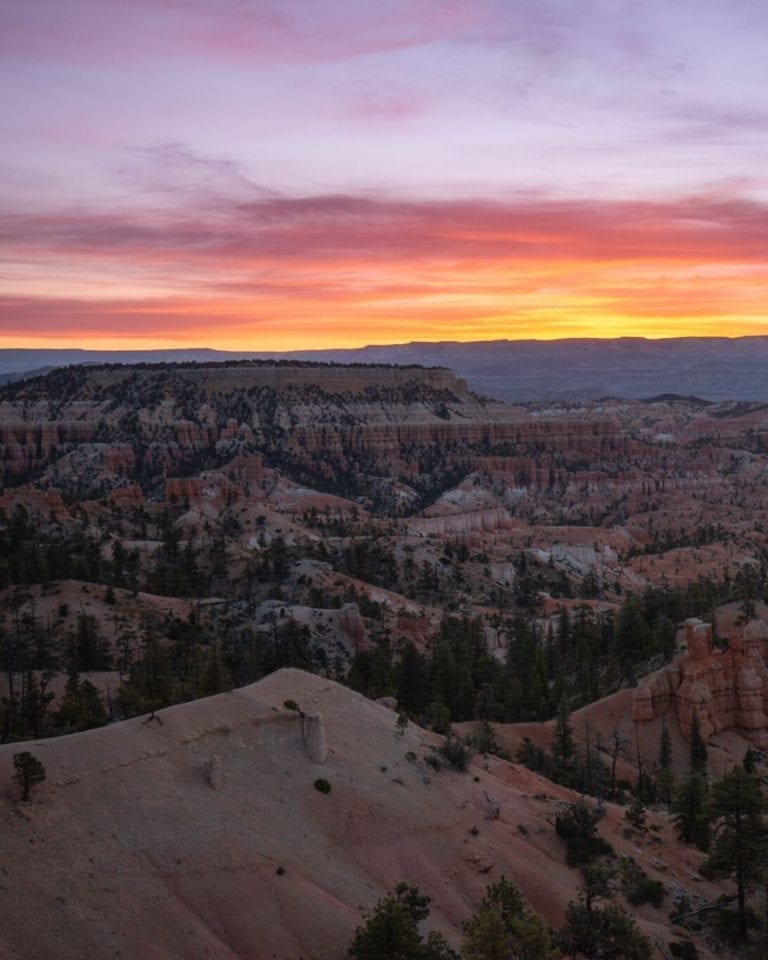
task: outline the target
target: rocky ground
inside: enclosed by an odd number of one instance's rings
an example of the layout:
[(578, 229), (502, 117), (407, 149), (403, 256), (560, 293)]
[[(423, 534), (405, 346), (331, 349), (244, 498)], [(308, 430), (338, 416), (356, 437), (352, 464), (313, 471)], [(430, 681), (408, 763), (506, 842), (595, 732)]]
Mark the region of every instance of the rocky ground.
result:
[[(18, 960), (115, 956), (133, 960), (212, 957), (340, 960), (363, 913), (403, 878), (416, 883), (433, 898), (432, 923), (454, 943), (488, 883), (507, 875), (520, 886), (532, 907), (557, 926), (579, 881), (554, 830), (554, 816), (576, 796), (515, 764), (477, 754), (467, 772), (435, 771), (425, 760), (442, 738), (411, 725), (400, 735), (392, 711), (330, 681), (295, 670), (282, 670), (247, 688), (162, 711), (151, 722), (144, 717), (73, 736), (35, 742), (34, 749), (49, 774), (28, 803), (20, 803), (10, 777), (14, 745), (0, 746), (0, 803), (5, 807), (0, 936), (1, 955)], [(622, 809), (610, 805), (599, 829), (621, 855), (631, 856), (669, 891), (663, 909), (643, 906), (637, 914), (643, 930), (663, 943), (692, 935), (671, 927), (667, 916), (677, 897), (713, 899), (719, 891), (697, 874), (701, 854), (675, 843), (666, 817), (653, 814), (646, 832), (627, 832)], [(300, 716), (282, 705), (287, 698), (320, 719), (322, 730), (303, 738)], [(332, 791), (323, 795), (312, 786), (317, 777), (327, 779)], [(500, 806), (499, 819), (490, 819), (487, 796)], [(699, 937), (700, 957), (713, 956)]]
[[(235, 691), (85, 732), (34, 743), (49, 776), (29, 804), (19, 803), (9, 774), (16, 743), (0, 745), (0, 788), (10, 824), (2, 885), (2, 948), (11, 959), (51, 956), (341, 958), (363, 911), (402, 878), (417, 881), (434, 900), (433, 923), (454, 941), (489, 881), (508, 873), (551, 924), (558, 925), (579, 884), (552, 829), (555, 814), (573, 795), (511, 762), (476, 756), (469, 774), (434, 772), (424, 759), (441, 740), (412, 723), (400, 737), (391, 711), (331, 682), (383, 654), (432, 653), (446, 618), (478, 625), (483, 648), (501, 666), (526, 625), (550, 661), (549, 683), (579, 707), (578, 664), (557, 677), (557, 649), (566, 613), (611, 625), (630, 596), (647, 605), (674, 594), (687, 611), (665, 626), (669, 649), (634, 657), (635, 627), (625, 629), (626, 663), (597, 658), (595, 684), (606, 696), (573, 712), (576, 740), (595, 742), (609, 764), (617, 736), (617, 775), (631, 782), (655, 764), (662, 722), (669, 727), (676, 769), (685, 772), (692, 713), (698, 711), (715, 775), (738, 763), (747, 744), (768, 743), (768, 487), (768, 409), (754, 403), (710, 403), (670, 395), (653, 401), (602, 400), (509, 406), (479, 398), (447, 369), (215, 363), (206, 365), (71, 368), (0, 390), (0, 727), (8, 740), (22, 727), (6, 701), (38, 688), (52, 695), (51, 712), (65, 701), (73, 678), (91, 682), (105, 704), (96, 724), (131, 716), (114, 691), (139, 672), (153, 640), (186, 666), (185, 685), (163, 693), (165, 703), (236, 685)], [(609, 805), (603, 828), (613, 845), (669, 885), (666, 907), (638, 909), (644, 930), (668, 943), (670, 899), (717, 894), (696, 873), (700, 854), (676, 844), (666, 815), (652, 814), (652, 829), (626, 836), (622, 809)], [(552, 721), (492, 725), (500, 744), (514, 754), (525, 736), (544, 746), (552, 740)], [(328, 757), (309, 751), (288, 698), (322, 716)], [(252, 686), (250, 679), (286, 662), (311, 666), (321, 677), (282, 669)], [(501, 805), (501, 817), (487, 822), (486, 791)], [(32, 903), (45, 904), (45, 921), (31, 925)], [(333, 784), (328, 796), (312, 788), (318, 775)], [(132, 712), (154, 702), (151, 690)]]

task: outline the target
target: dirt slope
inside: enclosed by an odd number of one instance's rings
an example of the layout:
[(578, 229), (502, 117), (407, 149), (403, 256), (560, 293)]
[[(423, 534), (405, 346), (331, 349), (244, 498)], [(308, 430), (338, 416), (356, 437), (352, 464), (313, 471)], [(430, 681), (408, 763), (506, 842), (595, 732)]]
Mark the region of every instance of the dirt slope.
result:
[[(416, 883), (434, 898), (432, 921), (454, 941), (488, 884), (503, 873), (516, 879), (534, 908), (555, 925), (561, 921), (566, 903), (575, 896), (578, 875), (567, 867), (552, 825), (556, 811), (571, 795), (515, 765), (478, 757), (468, 773), (434, 772), (421, 760), (438, 738), (413, 726), (398, 736), (393, 712), (332, 682), (295, 670), (283, 670), (249, 687), (161, 712), (162, 722), (134, 720), (70, 737), (0, 747), (0, 805), (4, 824), (0, 878), (0, 957), (15, 960), (75, 960), (114, 957), (148, 960), (223, 958), (341, 960), (363, 912), (403, 878)], [(631, 854), (651, 875), (706, 896), (715, 892), (696, 875), (697, 855), (674, 845), (665, 826), (640, 840), (624, 840), (622, 811), (610, 808), (601, 828), (620, 853)], [(28, 804), (18, 802), (18, 788), (11, 782), (12, 755), (28, 745), (49, 773)], [(299, 717), (281, 706), (287, 697), (322, 717), (329, 754), (324, 764), (312, 761), (301, 734)], [(645, 930), (668, 941), (669, 900), (661, 911), (641, 908)], [(203, 769), (213, 759), (221, 766), (222, 788), (212, 786)], [(499, 820), (486, 820), (485, 791), (502, 806)], [(312, 787), (319, 776), (333, 784), (327, 796)]]

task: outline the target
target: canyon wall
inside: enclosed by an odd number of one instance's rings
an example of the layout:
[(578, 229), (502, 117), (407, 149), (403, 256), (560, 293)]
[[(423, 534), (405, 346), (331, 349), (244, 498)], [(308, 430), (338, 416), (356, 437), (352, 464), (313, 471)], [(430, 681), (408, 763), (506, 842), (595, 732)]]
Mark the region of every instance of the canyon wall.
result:
[(763, 749), (768, 745), (768, 625), (761, 620), (752, 620), (741, 630), (732, 634), (725, 649), (714, 648), (711, 626), (698, 620), (690, 620), (684, 625), (686, 652), (669, 665), (644, 678), (635, 691), (631, 718), (640, 723), (673, 713), (677, 716), (683, 734), (689, 738), (694, 714), (698, 717), (701, 733), (705, 741), (721, 730), (735, 729)]

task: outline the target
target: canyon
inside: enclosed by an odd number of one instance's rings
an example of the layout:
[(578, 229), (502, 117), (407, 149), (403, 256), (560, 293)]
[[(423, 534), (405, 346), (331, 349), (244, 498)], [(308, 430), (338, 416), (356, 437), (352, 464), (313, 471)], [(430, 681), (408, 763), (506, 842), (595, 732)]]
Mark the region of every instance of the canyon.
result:
[[(123, 956), (342, 957), (363, 911), (406, 876), (432, 895), (435, 927), (456, 943), (488, 880), (511, 874), (534, 910), (558, 926), (578, 891), (579, 875), (566, 865), (552, 823), (579, 795), (513, 761), (527, 740), (547, 750), (559, 697), (569, 701), (577, 743), (620, 771), (602, 828), (621, 855), (638, 857), (677, 899), (706, 904), (723, 890), (700, 877), (701, 853), (677, 843), (668, 811), (654, 809), (655, 831), (626, 836), (621, 798), (656, 762), (660, 730), (670, 730), (676, 777), (685, 775), (692, 717), (696, 714), (717, 776), (740, 761), (747, 746), (768, 746), (768, 487), (768, 409), (760, 403), (669, 394), (652, 398), (505, 402), (478, 394), (449, 369), (266, 360), (70, 365), (0, 387), (0, 799), (10, 815), (13, 871), (3, 912), (3, 950), (12, 958), (60, 956), (102, 955), (108, 939)], [(485, 722), (512, 759), (478, 749), (468, 774), (433, 770), (428, 759), (450, 728), (468, 737), (483, 734)], [(20, 803), (11, 778), (12, 756), (26, 740), (49, 772), (30, 804)], [(689, 937), (668, 923), (669, 909), (641, 908), (637, 919), (651, 938)], [(30, 894), (58, 919), (24, 943)], [(484, 822), (484, 790), (502, 808), (499, 821)], [(700, 957), (714, 956), (710, 934), (696, 938)], [(633, 747), (613, 756), (609, 745), (620, 733)], [(333, 785), (328, 797), (311, 788), (319, 776)], [(392, 705), (411, 716), (399, 733)], [(16, 871), (31, 853), (30, 881)]]

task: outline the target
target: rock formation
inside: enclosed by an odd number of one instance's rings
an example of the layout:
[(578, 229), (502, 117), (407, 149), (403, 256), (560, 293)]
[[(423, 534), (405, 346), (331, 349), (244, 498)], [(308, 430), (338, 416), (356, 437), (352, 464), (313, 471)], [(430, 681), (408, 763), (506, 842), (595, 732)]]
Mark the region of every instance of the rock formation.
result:
[(705, 740), (722, 730), (735, 729), (762, 748), (768, 744), (768, 624), (756, 619), (730, 637), (726, 649), (722, 650), (713, 647), (711, 626), (698, 620), (688, 620), (684, 627), (686, 651), (671, 664), (651, 674), (640, 683), (634, 695), (632, 719), (639, 722), (650, 721), (674, 709), (684, 736), (689, 736), (694, 712), (698, 716), (701, 733)]
[(327, 761), (328, 751), (323, 718), (317, 714), (306, 714), (302, 719), (302, 725), (303, 735), (309, 758), (314, 763), (323, 764)]
[(212, 755), (203, 767), (203, 773), (207, 781), (213, 790), (219, 791), (223, 789), (223, 772), (221, 758), (217, 755)]

